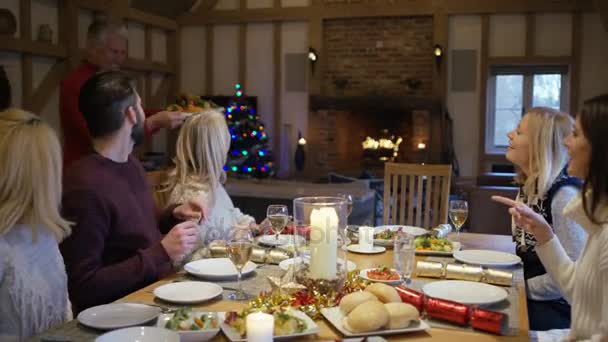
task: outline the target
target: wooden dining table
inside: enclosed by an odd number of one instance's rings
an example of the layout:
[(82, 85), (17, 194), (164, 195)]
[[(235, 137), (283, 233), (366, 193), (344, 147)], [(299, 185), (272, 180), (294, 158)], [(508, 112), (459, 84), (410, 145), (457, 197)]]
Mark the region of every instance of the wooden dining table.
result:
[[(471, 330), (440, 328), (432, 328), (423, 332), (410, 333), (398, 335), (382, 336), (390, 341), (427, 341), (427, 340), (452, 342), (457, 341), (529, 341), (528, 333), (529, 327), (526, 302), (525, 287), (523, 281), (519, 280), (513, 284), (519, 295), (519, 333), (515, 336), (499, 336)], [(468, 233), (461, 233), (460, 238), (463, 245), (467, 249), (487, 249), (514, 253), (514, 246), (511, 236)], [(184, 275), (178, 273), (156, 282), (121, 299), (117, 302), (131, 302), (153, 304), (158, 304), (153, 295), (153, 290), (160, 286), (174, 281)], [(349, 252), (348, 259), (355, 262), (359, 269), (372, 268), (382, 265), (393, 265), (393, 252), (389, 249), (385, 253), (374, 255), (363, 255)], [(343, 339), (342, 335), (325, 320), (321, 319), (316, 321), (320, 329), (320, 333), (303, 338), (297, 340), (338, 341)], [(213, 300), (192, 307), (209, 311), (227, 311), (243, 309), (248, 303), (225, 300)], [(229, 341), (226, 337), (220, 332), (212, 341)], [(457, 239), (453, 232), (449, 239)], [(417, 259), (424, 258), (417, 255)]]

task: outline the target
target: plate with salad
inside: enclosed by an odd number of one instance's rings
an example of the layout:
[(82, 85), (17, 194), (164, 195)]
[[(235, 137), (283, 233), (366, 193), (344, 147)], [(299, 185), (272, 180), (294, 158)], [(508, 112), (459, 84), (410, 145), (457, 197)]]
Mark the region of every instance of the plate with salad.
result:
[(456, 242), (443, 238), (438, 238), (433, 236), (427, 235), (416, 237), (414, 241), (416, 254), (423, 255), (452, 255), (454, 251), (460, 250), (461, 246), (460, 242)]
[(425, 229), (420, 227), (399, 225), (385, 225), (383, 226), (378, 226), (374, 228), (374, 245), (386, 247), (393, 247), (395, 237), (396, 237), (399, 232), (403, 232), (413, 236), (418, 236), (430, 233)]
[(164, 314), (160, 315), (157, 321), (157, 327), (163, 328), (177, 332), (180, 336), (180, 342), (208, 341), (216, 336), (220, 329), (220, 323), (217, 312), (212, 312), (196, 311), (189, 308), (180, 308), (175, 313), (169, 314)]
[[(290, 308), (277, 308), (275, 309), (268, 309), (264, 312), (274, 316), (274, 326), (273, 339), (293, 338), (316, 334), (321, 331), (314, 321), (301, 311)], [(260, 310), (248, 309), (244, 309), (239, 311), (231, 311), (223, 313), (219, 313), (220, 323), (221, 329), (230, 341), (247, 341), (246, 318), (248, 314)]]

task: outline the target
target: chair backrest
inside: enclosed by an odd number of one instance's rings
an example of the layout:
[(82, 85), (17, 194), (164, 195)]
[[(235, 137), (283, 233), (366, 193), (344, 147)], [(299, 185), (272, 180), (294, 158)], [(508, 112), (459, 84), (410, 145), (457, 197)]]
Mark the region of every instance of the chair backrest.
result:
[(155, 203), (157, 208), (161, 210), (165, 208), (168, 203), (169, 198), (170, 194), (169, 191), (165, 191), (166, 186), (165, 183), (168, 178), (168, 171), (152, 171), (146, 173), (146, 175), (152, 194)]
[(385, 163), (384, 198), (383, 224), (404, 225), (411, 225), (429, 228), (435, 227), (439, 224), (447, 223), (448, 206), (451, 175), (451, 165), (433, 165), (390, 163)]

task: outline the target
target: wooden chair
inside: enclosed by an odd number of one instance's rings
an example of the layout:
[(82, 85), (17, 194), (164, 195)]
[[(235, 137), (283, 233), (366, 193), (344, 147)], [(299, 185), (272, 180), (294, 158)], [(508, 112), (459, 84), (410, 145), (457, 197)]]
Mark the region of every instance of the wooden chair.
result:
[(170, 194), (169, 191), (165, 191), (166, 186), (165, 183), (168, 178), (168, 171), (152, 171), (146, 173), (147, 178), (157, 209), (162, 210), (165, 208), (168, 203)]
[(385, 163), (383, 224), (404, 225), (410, 225), (431, 228), (447, 222), (448, 205), (451, 176), (451, 165), (433, 165)]

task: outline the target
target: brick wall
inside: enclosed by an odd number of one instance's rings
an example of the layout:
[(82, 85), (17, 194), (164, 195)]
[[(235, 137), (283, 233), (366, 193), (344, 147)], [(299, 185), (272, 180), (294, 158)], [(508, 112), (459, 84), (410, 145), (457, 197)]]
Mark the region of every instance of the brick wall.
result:
[[(434, 63), (432, 54), (433, 40), (433, 17), (419, 17), (365, 18), (328, 20), (324, 22), (324, 52), (326, 60), (326, 67), (323, 77), (323, 95), (337, 95), (358, 96), (380, 94), (385, 96), (390, 95), (398, 96), (403, 95), (432, 96), (432, 78)], [(401, 83), (407, 79), (417, 79), (421, 81), (420, 88), (414, 92)], [(342, 91), (335, 85), (335, 81), (346, 80), (347, 84)]]

